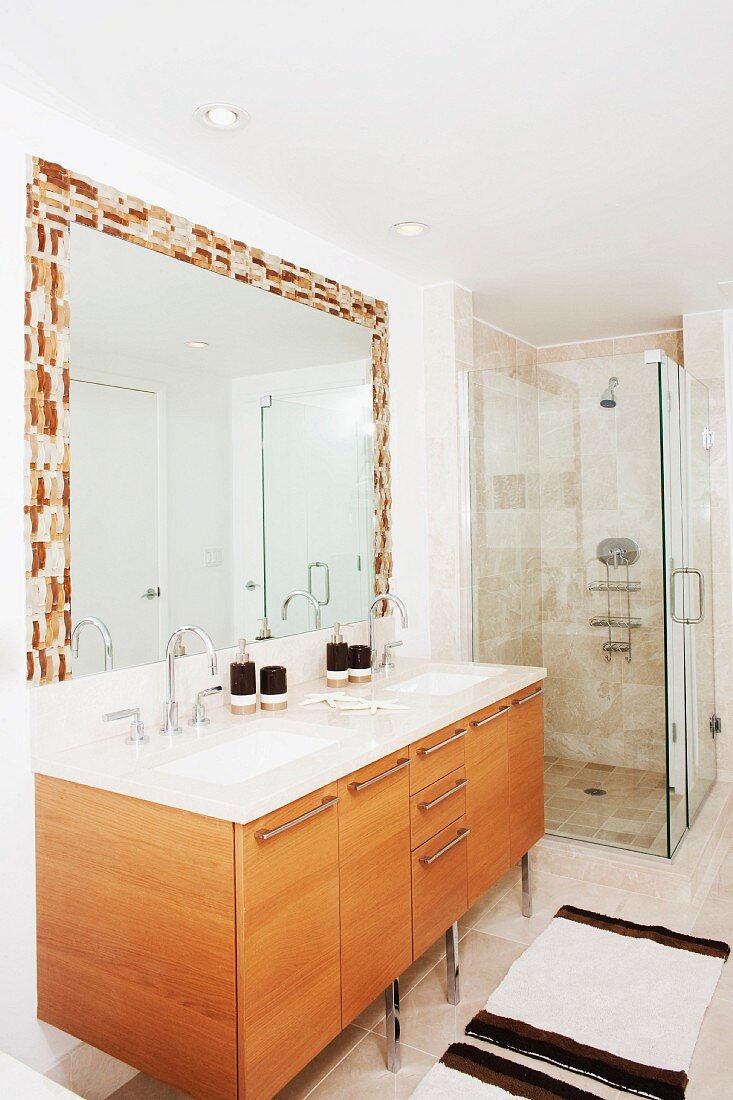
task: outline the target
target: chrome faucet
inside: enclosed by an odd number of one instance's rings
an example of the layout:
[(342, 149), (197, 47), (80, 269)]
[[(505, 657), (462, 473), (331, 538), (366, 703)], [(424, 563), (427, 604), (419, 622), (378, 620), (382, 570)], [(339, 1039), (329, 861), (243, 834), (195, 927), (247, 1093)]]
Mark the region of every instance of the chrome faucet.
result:
[(305, 590), (295, 590), (287, 596), (282, 605), (281, 616), (283, 621), (287, 621), (288, 610), (288, 606), (294, 597), (302, 597), (309, 601), (314, 609), (315, 617), (315, 629), (321, 629), (321, 607), (315, 596), (311, 593)]
[(164, 718), (160, 733), (166, 735), (176, 734), (182, 731), (178, 721), (178, 704), (175, 698), (175, 649), (180, 638), (186, 633), (192, 633), (199, 637), (206, 647), (210, 660), (210, 668), (212, 676), (217, 674), (217, 658), (214, 644), (208, 633), (198, 626), (192, 625), (186, 625), (179, 628), (171, 635), (166, 648), (167, 675), (166, 682), (166, 696), (164, 704)]
[(106, 625), (100, 618), (93, 616), (88, 616), (80, 620), (73, 629), (71, 637), (71, 652), (74, 659), (79, 657), (79, 637), (85, 626), (93, 626), (98, 630), (102, 637), (104, 644), (104, 671), (113, 669), (113, 647), (111, 635)]
[(387, 592), (375, 597), (370, 606), (368, 614), (368, 627), (369, 633), (368, 638), (371, 657), (371, 667), (374, 672), (378, 666), (378, 658), (374, 638), (375, 611), (381, 602), (393, 603), (400, 612), (402, 629), (408, 628), (408, 616), (406, 608), (402, 600), (394, 594)]

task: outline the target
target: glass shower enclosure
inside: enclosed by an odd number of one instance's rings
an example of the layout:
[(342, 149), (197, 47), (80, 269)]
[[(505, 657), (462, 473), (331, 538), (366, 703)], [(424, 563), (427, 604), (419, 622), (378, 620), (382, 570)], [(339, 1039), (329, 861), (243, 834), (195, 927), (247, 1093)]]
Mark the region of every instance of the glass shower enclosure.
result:
[(465, 412), (468, 443), (474, 660), (546, 665), (546, 825), (550, 833), (670, 857), (716, 779), (716, 728), (711, 578), (712, 538), (708, 397), (706, 387), (660, 351), (553, 362), (537, 367), (472, 371), (465, 376)]

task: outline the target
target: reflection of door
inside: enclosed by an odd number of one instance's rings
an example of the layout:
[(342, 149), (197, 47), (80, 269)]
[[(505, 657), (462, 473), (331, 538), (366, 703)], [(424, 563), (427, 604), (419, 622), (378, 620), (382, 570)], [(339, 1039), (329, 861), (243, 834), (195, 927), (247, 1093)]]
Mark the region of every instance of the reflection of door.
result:
[(270, 404), (262, 409), (265, 587), (266, 612), (276, 634), (296, 633), (314, 626), (314, 615), (306, 600), (298, 599), (290, 605), (287, 624), (281, 623), (280, 610), (283, 599), (295, 589), (310, 590), (320, 603), (322, 627), (364, 618), (372, 590), (373, 526), (372, 417), (370, 386), (356, 386), (317, 393), (271, 397)]
[[(70, 398), (71, 422), (71, 477), (72, 483), (70, 535), (73, 582), (71, 598), (72, 624), (92, 614), (105, 622), (112, 636), (115, 668), (159, 660), (159, 582), (158, 393), (72, 379)], [(96, 672), (103, 669), (103, 648), (96, 630), (88, 627), (80, 637), (79, 656), (73, 663), (73, 674)]]
[(670, 821), (672, 850), (679, 840), (686, 825), (691, 823), (716, 777), (714, 642), (712, 607), (712, 540), (709, 408), (707, 388), (672, 360), (662, 362), (662, 383), (664, 439), (666, 568), (667, 578), (667, 655), (671, 729), (670, 746), (670, 787), (679, 795), (684, 793), (680, 775), (686, 778), (686, 807), (680, 802)]

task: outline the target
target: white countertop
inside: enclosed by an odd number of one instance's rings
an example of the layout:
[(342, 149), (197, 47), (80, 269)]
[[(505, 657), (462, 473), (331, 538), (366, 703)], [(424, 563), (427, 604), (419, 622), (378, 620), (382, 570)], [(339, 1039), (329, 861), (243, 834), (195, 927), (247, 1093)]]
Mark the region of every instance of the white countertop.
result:
[(0, 1095), (7, 1100), (14, 1098), (19, 1100), (74, 1100), (76, 1094), (38, 1073), (5, 1053), (0, 1052)]
[[(367, 685), (350, 685), (343, 690), (352, 697), (396, 700), (409, 709), (372, 715), (332, 710), (323, 704), (307, 707), (299, 705), (308, 693), (327, 691), (324, 679), (301, 684), (290, 690), (288, 711), (272, 714), (262, 712), (246, 717), (231, 715), (227, 706), (209, 710), (211, 724), (198, 731), (188, 726), (182, 713), (183, 732), (172, 738), (160, 735), (157, 728), (148, 728), (149, 743), (139, 746), (125, 745), (126, 721), (113, 734), (54, 753), (47, 751), (34, 759), (34, 772), (229, 821), (247, 823), (410, 744), (429, 733), (454, 722), (546, 677), (546, 669), (536, 667), (451, 664), (422, 660), (402, 660), (391, 675)], [(298, 760), (276, 767), (244, 782), (222, 785), (196, 775), (188, 777), (154, 770), (164, 765), (212, 747), (236, 741), (264, 727), (263, 723), (272, 728), (304, 733), (324, 741), (324, 747)], [(445, 672), (487, 676), (483, 681), (449, 696), (395, 694), (394, 685), (426, 672)]]

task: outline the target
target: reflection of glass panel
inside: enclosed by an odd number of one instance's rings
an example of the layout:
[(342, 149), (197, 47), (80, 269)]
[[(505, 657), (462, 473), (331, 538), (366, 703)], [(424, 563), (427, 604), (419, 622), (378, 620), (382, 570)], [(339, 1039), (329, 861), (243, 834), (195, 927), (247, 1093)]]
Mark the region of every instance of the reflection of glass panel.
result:
[(270, 625), (276, 635), (295, 633), (314, 626), (314, 611), (301, 596), (289, 605), (287, 623), (280, 618), (284, 598), (294, 590), (311, 590), (321, 606), (321, 626), (353, 621), (363, 615), (373, 589), (373, 438), (370, 384), (313, 393), (274, 397), (262, 410), (262, 437), (264, 498), (265, 598)]

